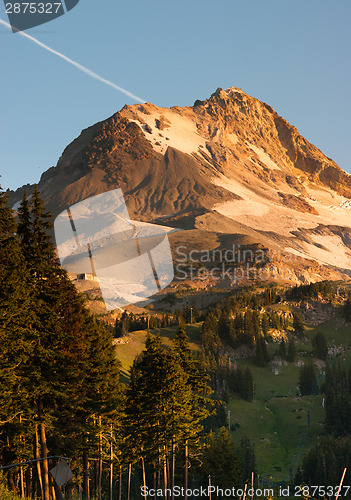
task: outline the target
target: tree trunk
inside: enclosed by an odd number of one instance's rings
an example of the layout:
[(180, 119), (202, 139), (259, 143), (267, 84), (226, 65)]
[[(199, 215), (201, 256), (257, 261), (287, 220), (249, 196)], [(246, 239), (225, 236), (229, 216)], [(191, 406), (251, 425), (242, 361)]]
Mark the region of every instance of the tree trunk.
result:
[(8, 472), (8, 486), (10, 491), (16, 491), (16, 488), (13, 476), (13, 471), (10, 469)]
[(29, 467), (26, 472), (25, 476), (26, 484), (26, 489), (28, 499), (33, 497), (33, 488), (32, 490), (33, 485), (32, 472), (32, 467)]
[[(43, 420), (43, 403), (40, 398), (38, 408), (38, 415), (40, 420), (39, 425), (39, 431), (41, 450), (41, 458), (47, 458), (48, 454), (46, 436), (45, 424)], [(48, 460), (42, 460), (42, 473), (43, 495), (43, 500), (50, 500), (49, 470)]]
[(164, 462), (164, 481), (165, 497), (166, 500), (168, 496), (166, 491), (168, 487), (167, 474), (167, 460), (165, 457)]
[(123, 499), (122, 498), (122, 466), (120, 466), (119, 477), (119, 500)]
[(172, 460), (171, 479), (171, 500), (174, 500), (174, 495), (175, 477), (175, 442), (173, 437), (172, 444)]
[[(37, 476), (40, 492), (40, 497), (43, 498), (43, 487), (41, 471), (40, 462), (38, 461), (37, 460), (36, 465)], [(36, 426), (35, 434), (35, 438), (34, 449), (35, 459), (39, 459), (40, 458), (39, 449), (39, 443), (38, 430)]]
[(88, 454), (85, 450), (85, 452), (83, 452), (83, 496), (84, 500), (90, 500), (90, 495), (89, 474), (89, 465)]
[(132, 468), (131, 462), (128, 466), (128, 477), (127, 494), (127, 500), (130, 500), (131, 482), (131, 478)]
[(52, 500), (58, 500), (56, 496), (55, 489), (55, 481), (52, 477), (52, 480), (50, 481), (51, 485), (50, 483), (51, 494)]
[(102, 450), (102, 442), (101, 423), (101, 417), (99, 417), (99, 424), (100, 428), (99, 439), (99, 448), (98, 467), (98, 500), (102, 500)]
[(154, 500), (156, 500), (156, 496), (157, 482), (157, 475), (156, 466), (156, 462), (154, 462), (153, 465), (153, 488), (155, 492), (154, 496)]
[(113, 465), (112, 460), (110, 466), (109, 484), (109, 500), (113, 500)]
[(109, 500), (113, 500), (113, 439), (112, 424), (111, 427), (111, 436), (110, 455), (110, 473), (109, 482), (110, 480), (109, 489)]
[(20, 469), (20, 495), (23, 499), (25, 497), (24, 480), (23, 470), (23, 466), (21, 466)]
[(184, 500), (187, 500), (188, 479), (188, 442), (186, 439), (185, 444), (185, 454), (184, 459), (185, 457), (184, 466)]
[[(50, 500), (49, 474), (48, 460), (42, 460), (42, 473), (43, 495), (43, 500)], [(47, 445), (46, 440), (45, 423), (40, 421), (39, 428), (40, 441), (41, 449), (41, 453), (43, 459), (47, 458)]]
[(143, 484), (144, 490), (146, 493), (146, 483), (145, 466), (144, 459), (142, 456), (141, 460), (142, 468), (142, 472)]

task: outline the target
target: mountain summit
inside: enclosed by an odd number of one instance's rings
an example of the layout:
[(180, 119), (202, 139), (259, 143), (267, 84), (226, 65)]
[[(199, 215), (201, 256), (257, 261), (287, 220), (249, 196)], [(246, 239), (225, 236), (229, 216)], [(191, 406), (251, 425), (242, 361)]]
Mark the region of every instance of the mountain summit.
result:
[[(338, 165), (300, 135), (298, 131), (266, 104), (248, 95), (240, 89), (233, 87), (225, 90), (219, 88), (206, 101), (197, 100), (193, 106), (162, 108), (149, 103), (127, 106), (109, 118), (86, 129), (65, 149), (57, 164), (42, 175), (38, 187), (49, 209), (55, 214), (84, 199), (119, 187), (123, 191), (130, 217), (136, 220), (165, 224), (183, 229), (174, 235), (174, 242), (199, 251), (227, 248), (234, 244), (255, 245), (300, 257), (301, 262), (295, 266), (294, 281), (314, 281), (326, 278), (343, 278), (351, 276), (351, 176), (344, 172)], [(19, 200), (24, 188), (20, 189), (10, 195), (13, 205)]]

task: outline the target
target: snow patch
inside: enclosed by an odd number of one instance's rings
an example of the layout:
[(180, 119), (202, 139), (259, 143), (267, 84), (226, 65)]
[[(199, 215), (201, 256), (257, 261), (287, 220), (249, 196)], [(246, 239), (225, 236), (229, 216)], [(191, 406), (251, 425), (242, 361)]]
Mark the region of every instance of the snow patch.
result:
[[(206, 139), (199, 135), (197, 131), (196, 124), (190, 119), (180, 115), (176, 112), (171, 110), (162, 109), (162, 112), (151, 110), (149, 115), (140, 114), (140, 120), (129, 120), (138, 124), (142, 129), (146, 138), (151, 142), (154, 150), (163, 155), (164, 155), (168, 147), (176, 149), (188, 154), (197, 153), (200, 147), (206, 148)], [(156, 120), (160, 120), (162, 117), (169, 122), (161, 131), (156, 126)], [(146, 123), (149, 126), (150, 134), (145, 128)]]
[(339, 205), (333, 205), (329, 206), (329, 208), (335, 211), (347, 211), (351, 210), (351, 201), (346, 199), (347, 200), (342, 201)]
[(263, 163), (269, 168), (272, 170), (281, 170), (271, 158), (261, 149), (252, 144), (248, 143), (246, 143), (249, 147), (252, 150), (257, 154), (262, 163)]
[(344, 269), (351, 269), (351, 251), (345, 245), (340, 236), (336, 235), (313, 235), (313, 242), (324, 247), (325, 248), (321, 248), (309, 243), (303, 243), (306, 250), (307, 256), (311, 257), (321, 263), (322, 263)]

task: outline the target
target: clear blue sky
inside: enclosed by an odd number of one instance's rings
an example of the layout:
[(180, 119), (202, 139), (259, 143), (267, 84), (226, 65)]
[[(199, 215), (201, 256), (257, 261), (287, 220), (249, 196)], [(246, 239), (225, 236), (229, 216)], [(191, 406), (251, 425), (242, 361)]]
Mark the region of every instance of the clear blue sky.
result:
[[(219, 0), (215, 2), (206, 0), (131, 0), (127, 2), (118, 0), (80, 0), (79, 4), (67, 14), (49, 23), (27, 31), (32, 36), (116, 84), (157, 105), (192, 105), (195, 99), (205, 99), (219, 87), (235, 86), (268, 103), (299, 130), (302, 134), (351, 174), (350, 148), (351, 86), (351, 0)], [(5, 189), (39, 181), (40, 174), (56, 163), (64, 148), (85, 128), (108, 117), (133, 100), (87, 75), (30, 41), (0, 25), (0, 92), (0, 182)], [(0, 17), (7, 21), (4, 6), (1, 1)]]

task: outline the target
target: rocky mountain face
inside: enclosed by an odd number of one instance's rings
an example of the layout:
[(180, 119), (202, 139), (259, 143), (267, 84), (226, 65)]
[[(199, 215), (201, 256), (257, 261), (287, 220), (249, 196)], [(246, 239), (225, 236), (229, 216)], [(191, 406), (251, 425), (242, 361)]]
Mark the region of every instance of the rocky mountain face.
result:
[[(269, 278), (293, 283), (329, 279), (348, 279), (351, 275), (351, 177), (303, 137), (268, 105), (246, 94), (237, 87), (225, 90), (219, 89), (206, 101), (197, 101), (190, 107), (161, 108), (149, 103), (126, 106), (111, 117), (86, 129), (64, 151), (57, 164), (42, 175), (38, 187), (48, 207), (54, 215), (84, 199), (119, 187), (123, 192), (131, 219), (176, 227), (182, 230), (170, 236), (174, 261), (179, 272), (188, 273), (188, 266), (194, 264), (198, 279), (183, 278), (188, 283), (195, 281), (197, 286), (207, 286), (214, 281), (220, 286), (236, 285), (240, 280), (220, 269), (226, 250), (234, 252), (235, 258), (226, 263), (242, 269), (249, 263), (249, 270), (240, 282), (249, 282), (258, 271), (266, 270)], [(21, 197), (24, 187), (10, 194), (14, 207)], [(240, 249), (252, 250), (252, 254), (240, 255)], [(192, 260), (185, 258), (192, 249)]]

